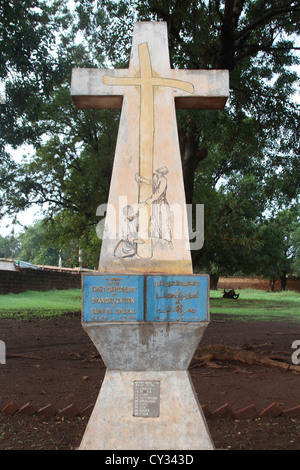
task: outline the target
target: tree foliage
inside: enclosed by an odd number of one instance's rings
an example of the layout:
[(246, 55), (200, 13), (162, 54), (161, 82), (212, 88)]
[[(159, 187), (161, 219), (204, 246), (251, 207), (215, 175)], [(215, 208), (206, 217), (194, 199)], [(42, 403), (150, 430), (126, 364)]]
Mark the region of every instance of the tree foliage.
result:
[(64, 23), (64, 10), (59, 6), (60, 2), (39, 0), (0, 0), (1, 27), (0, 32), (0, 78), (6, 82), (6, 106), (1, 108), (1, 142), (16, 147), (24, 143), (36, 144), (36, 140), (41, 137), (41, 127), (38, 121), (40, 117), (40, 104), (44, 99), (49, 97), (54, 87), (66, 79), (64, 75), (64, 64), (57, 56), (55, 52), (57, 38), (56, 34)]
[(272, 289), (273, 291), (276, 279), (281, 279), (281, 285), (284, 290), (286, 287), (286, 279), (288, 274), (294, 273), (295, 265), (297, 258), (297, 246), (293, 235), (299, 226), (299, 211), (294, 210), (285, 210), (278, 213), (276, 217), (272, 217), (260, 224), (258, 234), (258, 240), (255, 248), (256, 256), (256, 272), (266, 278), (270, 279), (272, 283)]
[(22, 234), (20, 235), (21, 249), (19, 253), (19, 260), (24, 261), (39, 265), (58, 266), (59, 260), (59, 256), (60, 252), (59, 248), (45, 243), (45, 233), (47, 230), (47, 226), (44, 221), (39, 221), (30, 227), (26, 228)]
[(0, 235), (0, 258), (13, 259), (15, 259), (18, 255), (20, 248), (20, 242), (18, 238), (12, 236), (4, 237)]

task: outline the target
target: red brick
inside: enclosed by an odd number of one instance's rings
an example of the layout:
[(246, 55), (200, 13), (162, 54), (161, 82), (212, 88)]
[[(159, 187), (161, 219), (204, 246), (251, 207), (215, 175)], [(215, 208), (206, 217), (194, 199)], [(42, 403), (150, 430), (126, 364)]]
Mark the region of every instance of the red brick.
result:
[(28, 416), (32, 416), (36, 411), (30, 403), (27, 403), (16, 412), (16, 416), (18, 414), (22, 414)]
[(11, 416), (15, 414), (19, 409), (17, 405), (16, 405), (13, 401), (9, 403), (2, 409), (2, 414), (10, 415)]
[(57, 411), (53, 408), (51, 404), (49, 404), (37, 411), (37, 415), (41, 417), (52, 417), (56, 415)]
[(79, 411), (73, 403), (65, 408), (59, 411), (60, 412), (56, 415), (59, 417), (64, 417), (73, 418), (79, 415)]
[(250, 419), (254, 419), (258, 417), (258, 412), (254, 404), (247, 406), (235, 413), (235, 418), (238, 419), (246, 419), (244, 420)]
[(205, 417), (207, 418), (212, 415), (211, 414), (211, 413), (207, 406), (205, 404), (203, 405), (202, 406), (202, 410)]
[(80, 416), (90, 417), (88, 416), (90, 416), (92, 412), (94, 407), (94, 403), (91, 404), (80, 412)]
[(259, 417), (270, 417), (275, 418), (281, 415), (282, 413), (282, 411), (276, 402), (274, 402), (270, 405), (259, 414)]
[(300, 418), (300, 405), (297, 406), (283, 411), (282, 413), (285, 417), (286, 416), (294, 418)]
[(211, 417), (214, 418), (233, 417), (234, 415), (234, 414), (231, 408), (228, 403), (227, 403), (213, 412), (212, 411)]

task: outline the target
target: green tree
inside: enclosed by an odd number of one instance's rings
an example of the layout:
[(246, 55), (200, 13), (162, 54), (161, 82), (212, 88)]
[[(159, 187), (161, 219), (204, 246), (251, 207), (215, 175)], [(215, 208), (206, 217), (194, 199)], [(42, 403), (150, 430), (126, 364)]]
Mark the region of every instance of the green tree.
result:
[(299, 31), (299, 3), (295, 1), (280, 0), (272, 1), (250, 0), (184, 1), (155, 0), (149, 2), (139, 1), (137, 6), (142, 19), (162, 19), (168, 23), (171, 58), (174, 67), (229, 69), (230, 73), (230, 99), (224, 111), (178, 111), (179, 133), (187, 202), (205, 203), (205, 244), (202, 251), (193, 253), (194, 265), (217, 276), (239, 273), (255, 273), (254, 256), (258, 241), (258, 225), (265, 210), (274, 211), (296, 203), (299, 192), (299, 107), (294, 100), (297, 74), (292, 66), (300, 63), (295, 39)]
[[(223, 272), (232, 273), (239, 269), (248, 270), (251, 252), (256, 242), (255, 228), (265, 210), (289, 206), (297, 199), (299, 188), (299, 161), (298, 157), (299, 113), (293, 98), (297, 76), (292, 67), (298, 63), (295, 42), (299, 29), (299, 3), (291, 0), (264, 1), (260, 0), (186, 1), (175, 0), (129, 1), (104, 1), (99, 4), (94, 0), (75, 1), (74, 13), (63, 12), (64, 29), (60, 30), (57, 52), (50, 71), (47, 93), (35, 92), (23, 94), (24, 122), (36, 138), (28, 139), (36, 147), (36, 154), (29, 163), (5, 168), (5, 175), (0, 180), (3, 190), (3, 204), (11, 211), (22, 210), (34, 203), (45, 204), (47, 215), (53, 220), (54, 232), (61, 240), (82, 240), (91, 238), (90, 234), (97, 222), (95, 214), (97, 205), (106, 202), (118, 123), (118, 113), (111, 111), (77, 111), (69, 98), (71, 68), (76, 66), (101, 67), (109, 63), (119, 67), (128, 65), (133, 19), (164, 20), (168, 23), (171, 62), (173, 67), (194, 68), (228, 68), (230, 72), (230, 99), (224, 111), (177, 111), (178, 123), (187, 202), (204, 203), (206, 212), (205, 223), (206, 229), (204, 250), (194, 254), (195, 266), (217, 274)], [(43, 48), (46, 58), (52, 46), (48, 45)], [(60, 20), (52, 31), (61, 26)], [(18, 92), (13, 100), (21, 99)], [(92, 245), (98, 250), (97, 242)]]
[(43, 221), (38, 221), (31, 226), (26, 228), (20, 236), (20, 241), (21, 245), (19, 255), (19, 260), (28, 262), (39, 265), (43, 265), (58, 266), (59, 261), (60, 249), (56, 246), (51, 246), (46, 240), (47, 228), (47, 224)]
[(294, 273), (293, 264), (297, 256), (297, 249), (295, 245), (293, 234), (299, 227), (299, 211), (295, 210), (287, 210), (279, 212), (276, 216), (269, 219), (260, 224), (258, 240), (256, 247), (256, 274), (260, 274), (266, 278), (270, 279), (272, 292), (274, 288), (277, 278), (281, 280), (281, 287), (284, 291), (286, 287), (287, 276)]
[[(226, 188), (219, 187), (219, 192), (212, 188), (204, 201), (205, 211), (205, 232), (204, 249), (194, 253), (194, 264), (212, 275), (212, 282), (216, 287), (219, 276), (246, 274), (254, 274), (256, 270), (256, 258), (253, 254), (257, 251), (259, 216), (263, 210), (264, 195), (257, 179), (250, 173), (247, 177), (237, 177), (230, 186), (227, 182)], [(195, 197), (197, 197), (198, 186), (195, 190)]]
[(292, 242), (294, 249), (294, 258), (291, 266), (294, 274), (298, 277), (300, 277), (300, 225), (298, 222), (298, 226), (293, 230), (291, 234)]
[[(71, 100), (70, 91), (70, 76), (73, 67), (103, 66), (103, 55), (95, 57), (89, 48), (88, 39), (84, 41), (84, 45), (75, 43), (76, 36), (81, 29), (88, 31), (90, 27), (85, 21), (83, 11), (84, 5), (78, 4), (77, 22), (68, 21), (66, 29), (60, 31), (54, 62), (61, 75), (49, 72), (50, 81), (48, 85), (48, 93), (36, 93), (35, 89), (31, 90), (38, 112), (34, 121), (28, 114), (29, 110), (25, 107), (23, 118), (36, 131), (34, 144), (35, 154), (33, 158), (21, 164), (11, 161), (3, 167), (3, 177), (0, 181), (3, 197), (3, 209), (10, 214), (24, 210), (34, 204), (46, 207), (47, 221), (51, 222), (48, 233), (49, 243), (53, 243), (53, 237), (56, 237), (56, 243), (60, 243), (62, 250), (70, 242), (84, 246), (87, 239), (96, 238), (98, 256), (99, 259), (100, 240), (96, 237), (95, 227), (99, 220), (96, 216), (96, 210), (99, 204), (106, 202), (111, 174), (118, 123), (119, 111), (78, 111)], [(95, 257), (93, 255), (84, 261), (89, 265)], [(50, 43), (45, 52), (45, 58), (51, 51)], [(72, 259), (78, 261), (78, 248)], [(23, 139), (22, 142), (33, 143), (32, 140)], [(64, 11), (64, 21), (68, 17)], [(85, 17), (90, 22), (90, 14)], [(27, 106), (31, 108), (30, 98)], [(55, 10), (56, 15), (62, 10)], [(57, 31), (57, 25), (52, 31)], [(46, 26), (51, 27), (50, 23)]]
[(66, 79), (63, 59), (57, 56), (56, 50), (57, 34), (66, 24), (66, 20), (70, 18), (66, 7), (67, 1), (57, 2), (53, 0), (48, 1), (42, 0), (0, 0), (0, 16), (1, 20), (0, 39), (0, 78), (6, 82), (7, 102), (1, 114), (1, 137), (5, 142), (17, 147), (25, 142), (35, 144), (40, 135), (38, 131), (39, 127), (34, 125), (39, 118), (39, 106), (41, 101), (50, 94), (54, 86)]
[[(230, 73), (230, 99), (226, 110), (221, 112), (203, 111), (178, 111), (180, 136), (187, 201), (192, 203), (195, 174), (202, 170), (205, 159), (213, 153), (214, 160), (213, 176), (215, 180), (233, 177), (237, 171), (244, 176), (254, 170), (265, 185), (268, 199), (289, 202), (299, 190), (299, 162), (296, 151), (299, 147), (299, 109), (293, 101), (297, 76), (291, 65), (300, 63), (296, 54), (295, 35), (299, 33), (299, 2), (290, 0), (227, 0), (207, 1), (160, 0), (132, 2), (108, 2), (110, 11), (120, 19), (114, 23), (114, 28), (119, 27), (121, 32), (128, 28), (128, 16), (135, 3), (138, 18), (144, 20), (165, 20), (168, 26), (172, 67), (229, 69)], [(115, 49), (125, 51), (120, 45), (122, 34), (115, 33), (112, 38), (117, 41)]]
[(14, 258), (18, 257), (18, 255), (20, 248), (20, 242), (18, 238), (19, 237), (9, 236), (6, 237), (0, 236), (0, 258), (14, 259)]
[[(44, 132), (40, 116), (40, 107), (42, 102), (49, 97), (54, 85), (65, 80), (63, 60), (55, 55), (57, 37), (55, 33), (64, 26), (68, 13), (64, 8), (65, 2), (38, 0), (0, 0), (0, 80), (5, 81), (6, 95), (6, 104), (0, 106), (0, 190), (4, 194), (20, 171), (20, 167), (11, 156), (8, 145), (15, 149), (24, 144), (36, 146)], [(5, 204), (5, 197), (3, 197), (0, 209), (0, 217), (6, 211), (12, 209)], [(18, 204), (16, 203), (16, 211), (18, 211)]]

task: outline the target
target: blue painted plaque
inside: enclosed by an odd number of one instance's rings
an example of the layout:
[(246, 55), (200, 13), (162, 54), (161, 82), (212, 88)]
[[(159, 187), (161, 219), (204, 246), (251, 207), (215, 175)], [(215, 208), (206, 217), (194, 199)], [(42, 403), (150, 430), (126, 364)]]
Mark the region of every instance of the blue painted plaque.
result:
[(149, 275), (146, 280), (147, 284), (147, 310), (146, 317), (147, 321), (160, 322), (193, 322), (208, 321), (208, 276), (204, 275), (193, 275), (189, 276), (179, 275)]
[(83, 291), (84, 295), (83, 302), (83, 322), (124, 321), (144, 321), (144, 275), (101, 274), (83, 275)]
[(209, 305), (208, 307), (209, 295), (208, 275), (166, 275), (100, 274), (83, 275), (83, 322), (135, 321), (166, 322), (195, 322), (208, 321)]

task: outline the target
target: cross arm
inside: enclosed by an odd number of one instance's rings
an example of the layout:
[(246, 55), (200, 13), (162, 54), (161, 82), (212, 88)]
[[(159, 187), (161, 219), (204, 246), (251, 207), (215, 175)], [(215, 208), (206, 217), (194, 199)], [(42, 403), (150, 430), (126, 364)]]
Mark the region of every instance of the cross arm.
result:
[(194, 87), (194, 94), (187, 94), (180, 90), (176, 90), (174, 94), (176, 106), (178, 108), (218, 109), (223, 109), (229, 96), (229, 74), (228, 70), (183, 70), (173, 69), (171, 72), (172, 78), (186, 81), (192, 83)]
[[(153, 80), (153, 85), (162, 85), (174, 88), (174, 94), (176, 106), (178, 108), (219, 109), (223, 109), (229, 96), (229, 72), (226, 70), (186, 70), (170, 69), (167, 77), (162, 79), (157, 78)], [(123, 97), (126, 92), (128, 84), (133, 85), (136, 80), (136, 85), (140, 84), (140, 79), (132, 77), (129, 69), (81, 69), (77, 68), (72, 70), (71, 93), (75, 105), (80, 109), (89, 108), (104, 108), (119, 109), (122, 107)], [(185, 82), (185, 86), (181, 85)]]
[(119, 77), (127, 77), (128, 69), (117, 69), (113, 70), (109, 69), (94, 69), (78, 68), (72, 70), (71, 89), (71, 95), (76, 107), (80, 109), (91, 108), (96, 108), (101, 109), (105, 108), (110, 109), (120, 109), (122, 106), (123, 96), (125, 91), (122, 86), (116, 87), (104, 83), (104, 77), (107, 75)]

